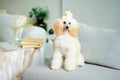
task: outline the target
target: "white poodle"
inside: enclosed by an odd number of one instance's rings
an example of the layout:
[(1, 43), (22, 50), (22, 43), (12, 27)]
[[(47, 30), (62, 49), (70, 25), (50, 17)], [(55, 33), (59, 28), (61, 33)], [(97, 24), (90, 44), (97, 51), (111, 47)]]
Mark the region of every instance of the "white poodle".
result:
[(80, 66), (84, 65), (84, 59), (81, 53), (80, 52), (81, 48), (78, 38), (78, 27), (79, 29), (77, 21), (74, 19), (73, 18), (72, 13), (68, 11), (67, 11), (62, 18), (56, 20), (54, 24), (54, 28), (56, 36), (55, 40), (54, 41), (54, 51), (51, 62), (51, 69), (55, 70), (61, 68), (62, 64), (63, 65), (65, 70), (70, 71), (75, 69), (77, 67), (75, 66)]

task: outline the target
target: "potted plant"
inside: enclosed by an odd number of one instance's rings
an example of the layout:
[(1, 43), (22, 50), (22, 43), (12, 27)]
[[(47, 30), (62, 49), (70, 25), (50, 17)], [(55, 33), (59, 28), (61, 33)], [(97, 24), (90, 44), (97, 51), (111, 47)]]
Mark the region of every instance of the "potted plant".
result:
[(44, 21), (45, 19), (49, 19), (48, 18), (49, 13), (48, 8), (44, 8), (38, 7), (36, 8), (32, 8), (30, 12), (29, 11), (29, 16), (30, 18), (34, 16), (32, 15), (34, 15), (37, 21), (35, 24), (36, 25), (40, 27), (41, 27), (47, 31), (47, 25)]
[(48, 38), (47, 36), (48, 40), (48, 43), (52, 43), (52, 41), (53, 41), (55, 37), (54, 32), (55, 31), (51, 28), (50, 30), (49, 28), (48, 34)]

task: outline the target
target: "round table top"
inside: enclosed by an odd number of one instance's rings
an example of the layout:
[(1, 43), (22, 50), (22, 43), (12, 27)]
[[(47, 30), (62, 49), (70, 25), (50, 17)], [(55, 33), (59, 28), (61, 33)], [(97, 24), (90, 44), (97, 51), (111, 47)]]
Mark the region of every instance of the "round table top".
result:
[(9, 52), (7, 51), (11, 52), (9, 51), (15, 51), (21, 48), (16, 45), (10, 42), (0, 42), (0, 52)]

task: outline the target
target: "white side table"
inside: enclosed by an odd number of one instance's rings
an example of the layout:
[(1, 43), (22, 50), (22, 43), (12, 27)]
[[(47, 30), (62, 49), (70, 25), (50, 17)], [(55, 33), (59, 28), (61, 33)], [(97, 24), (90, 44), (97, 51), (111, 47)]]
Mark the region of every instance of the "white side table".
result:
[(0, 80), (17, 80), (16, 76), (22, 69), (22, 65), (23, 67), (22, 62), (23, 56), (21, 51), (22, 51), (20, 48), (13, 45), (9, 43), (3, 42), (1, 43), (0, 44)]
[(4, 42), (0, 43), (0, 80), (22, 80), (22, 75), (24, 71), (32, 65), (39, 65), (40, 63), (44, 63), (43, 48), (43, 47), (39, 49), (29, 48), (25, 48), (23, 49), (12, 44), (7, 42)]

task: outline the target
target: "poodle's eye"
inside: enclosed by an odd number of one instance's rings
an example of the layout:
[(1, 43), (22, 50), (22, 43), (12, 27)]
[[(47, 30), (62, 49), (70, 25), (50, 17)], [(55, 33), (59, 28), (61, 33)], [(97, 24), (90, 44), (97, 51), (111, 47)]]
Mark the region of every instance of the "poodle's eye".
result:
[(71, 22), (69, 22), (69, 25), (71, 25)]
[(63, 22), (63, 24), (66, 24), (66, 22)]

